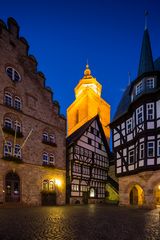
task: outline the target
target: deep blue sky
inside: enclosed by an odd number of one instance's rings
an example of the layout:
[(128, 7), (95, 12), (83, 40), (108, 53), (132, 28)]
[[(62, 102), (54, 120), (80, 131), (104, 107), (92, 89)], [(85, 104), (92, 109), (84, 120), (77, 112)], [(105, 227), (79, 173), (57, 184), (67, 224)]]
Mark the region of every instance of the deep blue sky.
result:
[(66, 114), (66, 109), (74, 101), (74, 88), (83, 75), (87, 59), (88, 59), (92, 74), (103, 85), (102, 94), (103, 98), (111, 105), (111, 116), (113, 117), (117, 106), (123, 93), (123, 89), (128, 85), (128, 71), (130, 71), (132, 80), (136, 77), (137, 73), (144, 26), (144, 12), (146, 8), (149, 12), (148, 21), (148, 26), (150, 34), (154, 59), (160, 55), (160, 0), (40, 0), (7, 0), (0, 0), (0, 18), (6, 22), (9, 16), (14, 17), (20, 26), (20, 35), (26, 38), (30, 46), (29, 53), (34, 55), (38, 62), (38, 70), (42, 71), (46, 77), (46, 85), (51, 87), (54, 92), (54, 99), (59, 101), (61, 108), (61, 113)]

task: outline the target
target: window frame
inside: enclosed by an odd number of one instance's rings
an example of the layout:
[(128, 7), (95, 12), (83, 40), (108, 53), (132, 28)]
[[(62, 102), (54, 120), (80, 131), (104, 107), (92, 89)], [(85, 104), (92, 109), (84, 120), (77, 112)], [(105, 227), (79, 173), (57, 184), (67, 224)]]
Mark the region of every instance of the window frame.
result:
[[(130, 134), (132, 132), (133, 128), (133, 122), (132, 118), (130, 118), (126, 121), (127, 129), (127, 134)], [(130, 125), (130, 129), (129, 127)]]
[[(155, 142), (153, 141), (148, 141), (147, 144), (147, 157), (152, 158), (150, 157), (155, 157)], [(153, 150), (153, 154), (151, 155), (150, 156), (149, 152), (151, 148)], [(151, 144), (153, 144), (152, 147), (149, 147), (149, 144), (153, 143)]]
[[(128, 164), (134, 164), (135, 160), (135, 154), (134, 149), (130, 150), (128, 152)], [(133, 161), (130, 160), (133, 159)], [(130, 154), (133, 153), (132, 155)]]
[(7, 75), (13, 82), (20, 82), (21, 80), (21, 76), (18, 71), (14, 68), (10, 66), (8, 66), (8, 68), (7, 66), (5, 70)]
[(136, 96), (140, 95), (143, 91), (143, 82), (141, 80), (136, 86)]
[[(152, 121), (150, 120), (154, 120), (154, 103), (153, 102), (151, 103), (147, 103), (146, 105), (146, 109), (147, 115), (146, 113), (147, 119), (147, 120)], [(150, 109), (152, 112), (153, 113), (149, 113)], [(151, 108), (151, 106), (152, 106), (152, 107)]]
[[(4, 95), (4, 102), (6, 106), (8, 106), (12, 107), (13, 105), (13, 97), (11, 93), (7, 92), (5, 92)], [(9, 99), (10, 99), (10, 101), (6, 100)], [(10, 102), (9, 104), (7, 103)]]
[[(144, 108), (142, 104), (141, 106), (136, 109), (136, 124), (138, 125), (143, 123), (144, 121), (144, 109), (143, 111)], [(141, 115), (139, 118), (140, 113)], [(141, 122), (140, 120), (141, 118)]]
[[(146, 88), (149, 89), (153, 89), (155, 86), (155, 79), (153, 78), (148, 78), (150, 79), (146, 79)], [(151, 82), (152, 80), (152, 84), (150, 84)]]

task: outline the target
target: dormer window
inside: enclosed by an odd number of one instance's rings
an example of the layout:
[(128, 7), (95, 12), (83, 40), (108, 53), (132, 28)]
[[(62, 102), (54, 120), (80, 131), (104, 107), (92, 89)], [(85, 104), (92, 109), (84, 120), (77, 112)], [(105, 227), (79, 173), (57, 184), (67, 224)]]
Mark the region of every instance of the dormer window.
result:
[(139, 95), (143, 90), (143, 86), (142, 81), (136, 85), (136, 95)]
[(11, 67), (7, 67), (6, 70), (7, 75), (9, 76), (11, 80), (15, 82), (19, 82), (21, 80), (21, 76), (20, 75), (15, 69)]
[(150, 89), (154, 88), (154, 78), (150, 78), (152, 79), (147, 79), (146, 82), (146, 88), (148, 89)]

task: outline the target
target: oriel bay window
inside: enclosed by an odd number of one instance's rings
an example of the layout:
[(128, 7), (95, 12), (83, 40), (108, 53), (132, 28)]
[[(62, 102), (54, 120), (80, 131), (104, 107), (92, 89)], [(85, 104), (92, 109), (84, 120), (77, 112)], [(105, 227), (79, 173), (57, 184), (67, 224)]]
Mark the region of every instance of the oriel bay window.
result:
[(154, 88), (154, 78), (150, 78), (152, 79), (147, 79), (146, 84), (147, 89), (151, 89)]
[(155, 153), (154, 152), (154, 146), (155, 148), (154, 143), (153, 141), (150, 142), (148, 142), (147, 145), (147, 156), (150, 157), (154, 157)]
[(136, 122), (137, 124), (141, 124), (144, 120), (143, 113), (143, 106), (140, 106), (140, 107), (136, 109)]
[(143, 91), (143, 87), (142, 80), (141, 82), (137, 84), (136, 89), (136, 95), (138, 95)]

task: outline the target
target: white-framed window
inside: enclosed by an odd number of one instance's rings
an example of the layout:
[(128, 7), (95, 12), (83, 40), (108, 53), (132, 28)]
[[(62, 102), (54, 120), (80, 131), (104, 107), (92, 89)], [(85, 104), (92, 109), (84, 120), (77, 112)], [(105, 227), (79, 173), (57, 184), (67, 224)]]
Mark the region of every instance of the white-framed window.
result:
[(155, 145), (153, 141), (151, 141), (147, 143), (147, 156), (150, 157), (154, 157), (155, 153), (154, 148), (155, 146), (153, 145)]
[(17, 121), (16, 120), (14, 126), (15, 124), (15, 131), (17, 132), (21, 132), (21, 123)]
[(146, 103), (147, 113), (147, 120), (153, 120), (154, 118), (154, 103), (148, 103), (147, 105)]
[(56, 142), (55, 135), (54, 136), (53, 134), (49, 136), (50, 142), (51, 143), (55, 143)]
[(139, 158), (142, 159), (144, 158), (144, 143), (143, 143), (139, 145)]
[(136, 85), (136, 95), (139, 95), (143, 90), (143, 86), (142, 81), (140, 82)]
[(21, 158), (21, 148), (19, 144), (16, 144), (14, 148), (14, 156), (15, 156), (19, 158)]
[(71, 189), (72, 187), (72, 191), (79, 191), (79, 185), (77, 184), (72, 184), (71, 187), (72, 185)]
[(44, 142), (48, 142), (48, 134), (49, 133), (45, 132), (44, 131), (42, 139)]
[(128, 154), (128, 162), (129, 164), (133, 164), (134, 162), (134, 150), (130, 150)]
[(43, 155), (43, 164), (46, 165), (48, 164), (48, 153), (44, 152)]
[(7, 128), (12, 129), (12, 120), (9, 118), (5, 118), (4, 123), (4, 127)]
[(21, 110), (21, 99), (20, 98), (16, 96), (14, 100), (14, 108), (18, 110)]
[(154, 78), (151, 78), (146, 80), (146, 85), (147, 89), (151, 89), (154, 88)]
[(132, 123), (132, 118), (131, 118), (129, 119), (128, 119), (126, 123), (127, 123), (127, 134), (129, 134), (132, 130), (132, 126), (133, 128)]
[(9, 141), (7, 141), (4, 145), (4, 156), (8, 156), (12, 155), (12, 143)]
[(141, 124), (144, 120), (143, 111), (143, 106), (140, 106), (140, 107), (136, 109), (136, 122), (137, 124)]
[(85, 166), (83, 166), (83, 174), (88, 175), (90, 174), (90, 170), (89, 167)]
[(55, 165), (55, 156), (52, 154), (50, 154), (49, 161), (50, 166), (51, 165)]
[(80, 173), (81, 173), (81, 165), (75, 164), (73, 166), (73, 172)]
[(158, 140), (157, 143), (157, 156), (160, 156), (160, 140)]
[(6, 70), (7, 75), (9, 76), (11, 80), (15, 82), (19, 82), (21, 79), (21, 77), (19, 73), (12, 67), (7, 67)]
[(12, 95), (8, 92), (6, 92), (4, 98), (4, 103), (8, 106), (12, 106), (13, 104)]

